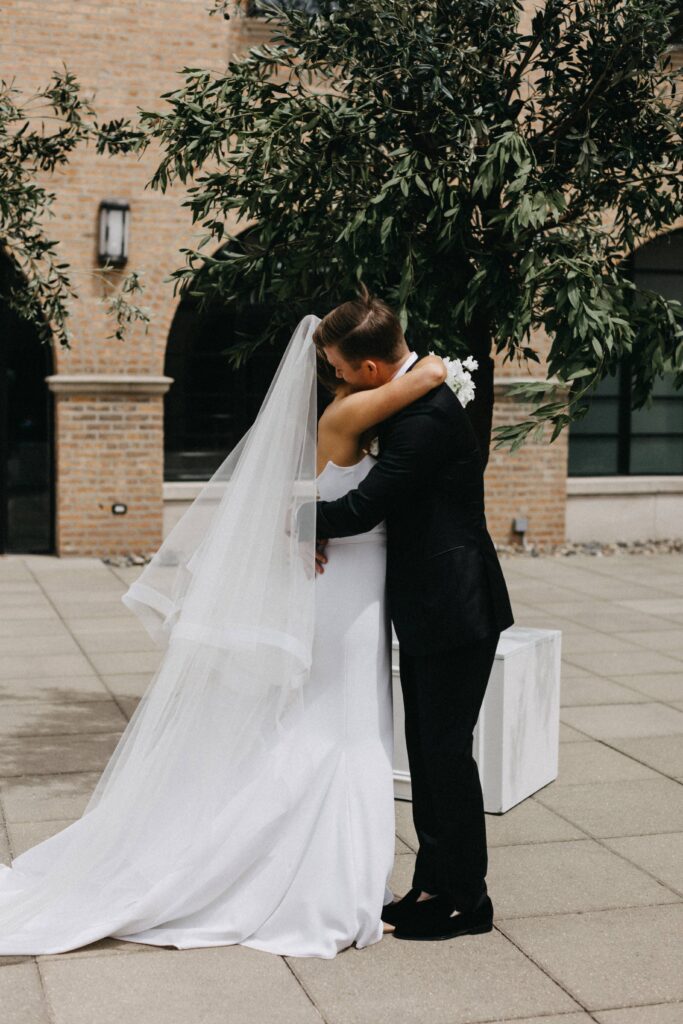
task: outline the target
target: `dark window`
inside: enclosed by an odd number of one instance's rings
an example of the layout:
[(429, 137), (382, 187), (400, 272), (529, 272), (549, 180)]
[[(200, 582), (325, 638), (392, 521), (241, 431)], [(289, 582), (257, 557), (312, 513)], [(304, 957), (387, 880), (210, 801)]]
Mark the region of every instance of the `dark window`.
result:
[[(628, 365), (625, 361), (616, 376), (605, 378), (595, 390), (586, 416), (571, 426), (569, 444), (569, 476), (610, 475), (683, 474), (683, 393), (673, 388), (673, 375), (657, 380), (653, 390), (653, 404), (648, 408), (632, 411)], [(683, 229), (654, 240), (637, 251), (632, 260), (632, 274), (636, 285), (655, 290), (666, 296), (683, 302)]]
[[(269, 300), (260, 303), (246, 298), (228, 306), (216, 300), (200, 312), (198, 299), (184, 297), (179, 304), (169, 333), (164, 372), (174, 380), (165, 398), (164, 424), (165, 476), (166, 481), (190, 481), (207, 480), (250, 427), (260, 408), (300, 314), (294, 314), (272, 344), (263, 344), (237, 368), (231, 362), (230, 353), (234, 346), (261, 335), (274, 313)], [(305, 311), (323, 316), (341, 299), (331, 296), (327, 304), (316, 298)], [(256, 229), (248, 229), (232, 245), (240, 245), (245, 251), (258, 244)], [(319, 386), (318, 407), (321, 411), (330, 399), (327, 393)]]
[(262, 15), (264, 6), (271, 6), (274, 4), (279, 7), (286, 7), (304, 10), (311, 14), (316, 12), (319, 8), (319, 3), (315, 0), (267, 0), (265, 5), (258, 0), (248, 0), (246, 11), (247, 17), (257, 17)]
[[(52, 372), (52, 357), (50, 346), (39, 340), (34, 324), (21, 318), (5, 302), (0, 302), (0, 553), (50, 553), (54, 547), (53, 429), (53, 401), (44, 378)], [(8, 261), (0, 258), (0, 295), (8, 288), (12, 269)]]
[[(235, 309), (217, 304), (199, 313), (197, 300), (186, 298), (180, 302), (170, 331), (164, 371), (175, 380), (165, 398), (165, 479), (171, 481), (207, 480), (254, 421), (282, 354), (283, 346), (262, 345), (239, 369), (232, 366), (228, 354), (235, 341)], [(267, 314), (266, 307), (255, 306), (239, 309), (239, 324), (246, 333), (255, 330), (259, 317)]]
[(675, 18), (671, 41), (675, 44), (679, 45), (683, 43), (683, 0), (678, 4), (678, 13)]

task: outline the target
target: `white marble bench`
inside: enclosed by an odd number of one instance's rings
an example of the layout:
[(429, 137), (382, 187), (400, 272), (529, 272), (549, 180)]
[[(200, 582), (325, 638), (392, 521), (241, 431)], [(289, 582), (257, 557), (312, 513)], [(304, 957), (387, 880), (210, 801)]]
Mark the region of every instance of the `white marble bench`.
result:
[[(561, 632), (512, 626), (501, 634), (490, 679), (474, 734), (473, 752), (479, 768), (486, 812), (503, 813), (556, 778), (558, 769), (559, 733)], [(403, 707), (398, 670), (398, 646), (394, 638), (393, 662), (394, 724), (395, 730), (394, 785), (396, 798), (411, 800), (410, 781), (404, 733)]]

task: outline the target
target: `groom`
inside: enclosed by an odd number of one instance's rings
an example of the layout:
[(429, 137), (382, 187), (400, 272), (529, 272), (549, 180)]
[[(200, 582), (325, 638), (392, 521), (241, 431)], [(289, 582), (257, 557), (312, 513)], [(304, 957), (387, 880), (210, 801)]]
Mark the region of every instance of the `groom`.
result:
[[(403, 898), (385, 906), (382, 916), (399, 939), (443, 939), (492, 929), (493, 908), (485, 882), (488, 863), (483, 798), (477, 766), (472, 755), (473, 732), (485, 693), (500, 632), (514, 623), (506, 585), (485, 521), (482, 461), (471, 421), (450, 388), (445, 383), (379, 425), (379, 458), (359, 487), (338, 500), (317, 502), (318, 571), (324, 571), (326, 539), (365, 533), (385, 519), (387, 530), (387, 593), (390, 612), (400, 646), (400, 674), (405, 710), (406, 738), (412, 785), (412, 810), (419, 846), (411, 889)], [(360, 297), (333, 309), (317, 326), (313, 339), (339, 377), (358, 389), (375, 388), (410, 370), (418, 355), (409, 350), (399, 322), (392, 309), (363, 289)]]

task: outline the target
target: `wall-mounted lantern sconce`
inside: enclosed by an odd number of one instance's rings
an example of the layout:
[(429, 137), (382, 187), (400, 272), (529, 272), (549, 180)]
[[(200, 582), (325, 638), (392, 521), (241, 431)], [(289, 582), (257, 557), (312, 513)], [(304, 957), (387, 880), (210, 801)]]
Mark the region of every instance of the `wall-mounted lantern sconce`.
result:
[(98, 259), (101, 265), (108, 263), (116, 267), (121, 267), (127, 262), (129, 233), (130, 209), (128, 202), (120, 199), (105, 199), (100, 202), (99, 209), (99, 232)]

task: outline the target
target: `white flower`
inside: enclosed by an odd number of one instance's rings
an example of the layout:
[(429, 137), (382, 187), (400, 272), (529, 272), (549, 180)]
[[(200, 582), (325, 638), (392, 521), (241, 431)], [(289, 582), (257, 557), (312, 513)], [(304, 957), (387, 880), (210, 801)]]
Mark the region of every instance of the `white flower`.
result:
[(368, 453), (376, 458), (379, 454), (379, 442), (376, 436), (371, 442), (368, 448)]
[[(463, 406), (467, 405), (474, 397), (475, 386), (470, 373), (478, 368), (478, 361), (471, 356), (469, 356), (463, 361), (446, 357), (441, 357), (447, 368), (447, 377), (445, 382), (452, 390)], [(436, 354), (431, 351), (431, 355)]]

